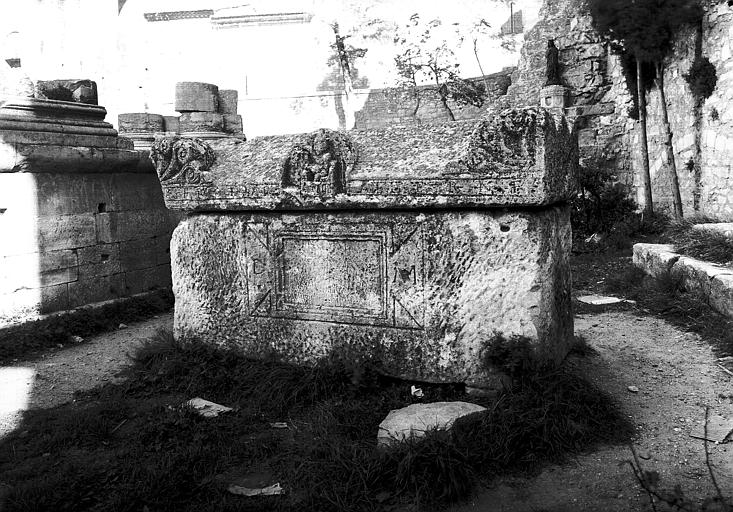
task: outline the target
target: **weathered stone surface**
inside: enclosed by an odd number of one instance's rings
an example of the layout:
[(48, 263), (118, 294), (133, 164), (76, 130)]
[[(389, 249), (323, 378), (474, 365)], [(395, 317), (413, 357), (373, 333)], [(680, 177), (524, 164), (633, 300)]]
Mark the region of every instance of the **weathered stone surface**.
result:
[(722, 314), (733, 318), (733, 268), (706, 262), (674, 253), (672, 245), (650, 244), (635, 244), (633, 261), (635, 265), (654, 277), (670, 276), (676, 279), (683, 290), (694, 293), (709, 303), (712, 308)]
[(162, 115), (147, 113), (125, 113), (118, 115), (118, 126), (120, 134), (135, 133), (165, 132), (164, 119)]
[(239, 134), (243, 133), (243, 123), (241, 115), (233, 114), (224, 114), (224, 128), (227, 133)]
[(219, 90), (219, 112), (223, 114), (231, 114), (236, 115), (238, 110), (238, 90)]
[(170, 232), (174, 224), (174, 219), (163, 209), (149, 209), (104, 213), (95, 214), (96, 224), (97, 241), (101, 243), (110, 243), (138, 239), (151, 238), (157, 234)]
[(497, 333), (507, 336), (520, 335), (528, 337), (538, 358), (559, 361), (565, 356), (573, 336), (569, 273), (570, 225), (567, 205), (529, 212), (477, 210), (422, 212), (398, 212), (388, 211), (316, 213), (209, 214), (188, 216), (175, 230), (171, 246), (174, 289), (176, 295), (175, 334), (178, 339), (196, 338), (239, 349), (256, 357), (273, 352), (289, 362), (311, 364), (328, 357), (370, 361), (389, 373), (411, 379), (440, 382), (463, 382), (475, 387), (496, 388), (502, 375), (482, 358)]
[(212, 84), (197, 82), (180, 82), (176, 84), (175, 95), (175, 110), (182, 113), (187, 112), (218, 112), (219, 91), (217, 86)]
[(460, 418), (472, 414), (479, 413), (487, 409), (479, 405), (465, 402), (437, 402), (435, 403), (415, 404), (399, 409), (390, 411), (387, 417), (380, 424), (377, 439), (378, 445), (385, 446), (400, 442), (409, 438), (424, 436), (426, 431), (437, 429), (443, 430), (450, 429), (455, 421)]
[(164, 127), (166, 132), (176, 133), (180, 133), (180, 124), (178, 116), (164, 116)]
[(125, 287), (127, 293), (136, 294), (150, 291), (160, 289), (170, 288), (172, 283), (171, 278), (171, 268), (169, 264), (142, 269), (129, 271), (125, 273)]
[(669, 275), (673, 265), (676, 263), (680, 256), (674, 252), (674, 247), (671, 245), (638, 243), (633, 245), (633, 264), (642, 269), (653, 277), (660, 277), (665, 275)]
[(181, 133), (198, 132), (224, 132), (224, 115), (216, 112), (183, 112), (179, 118), (179, 129)]
[(38, 99), (44, 99), (66, 101), (94, 105), (98, 105), (97, 83), (91, 80), (66, 80), (59, 80), (37, 81), (35, 85), (35, 97)]
[[(490, 121), (385, 128), (381, 130), (342, 132), (323, 130), (309, 134), (256, 138), (248, 142), (230, 141), (211, 142), (211, 156), (196, 158), (184, 151), (186, 162), (178, 163), (176, 178), (162, 180), (166, 204), (170, 209), (193, 210), (254, 210), (346, 208), (415, 208), (441, 206), (540, 206), (566, 200), (575, 193), (578, 142), (563, 119), (557, 123), (547, 112), (535, 109), (507, 110)], [(169, 168), (176, 159), (171, 147), (180, 143), (175, 138), (153, 147), (151, 157), (157, 163), (159, 176), (170, 176)], [(210, 155), (201, 145), (197, 151), (199, 155)]]
[(730, 318), (733, 318), (733, 273), (731, 274), (723, 274), (717, 275), (710, 281), (710, 290), (709, 303), (714, 309)]
[(91, 278), (78, 280), (68, 284), (69, 307), (73, 308), (79, 306), (112, 299), (113, 298), (120, 298), (126, 295), (125, 290), (124, 274), (120, 273), (106, 276), (98, 276)]

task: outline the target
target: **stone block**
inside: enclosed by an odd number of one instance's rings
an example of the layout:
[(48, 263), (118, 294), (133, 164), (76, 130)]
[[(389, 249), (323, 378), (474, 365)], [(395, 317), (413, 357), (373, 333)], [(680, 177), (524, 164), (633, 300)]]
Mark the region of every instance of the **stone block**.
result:
[(71, 308), (118, 298), (125, 296), (124, 275), (120, 273), (106, 276), (99, 276), (94, 278), (80, 279), (74, 282), (68, 284), (69, 306)]
[(39, 252), (44, 252), (63, 249), (70, 249), (92, 245), (96, 243), (95, 215), (91, 212), (73, 215), (64, 215), (56, 217), (39, 217), (37, 225), (38, 247)]
[(387, 417), (380, 423), (376, 442), (380, 446), (388, 446), (413, 437), (423, 437), (427, 431), (436, 429), (443, 430), (450, 429), (457, 419), (487, 410), (480, 405), (464, 402), (434, 402), (436, 403), (415, 404), (399, 409), (390, 411)]
[(727, 274), (722, 274), (714, 277), (710, 283), (710, 287), (709, 304), (716, 310), (729, 318), (733, 318), (733, 275)]
[(94, 105), (98, 105), (98, 95), (96, 82), (89, 80), (50, 80), (46, 81), (37, 81), (35, 85), (35, 98), (40, 99), (57, 100), (88, 104)]
[(653, 277), (657, 278), (668, 275), (680, 256), (674, 252), (674, 246), (666, 244), (654, 244), (638, 243), (633, 245), (633, 263), (636, 267), (640, 268)]
[(715, 277), (722, 274), (733, 275), (733, 270), (722, 266), (684, 256), (680, 256), (673, 265), (670, 271), (670, 275), (678, 281), (683, 290), (695, 293), (704, 298), (709, 297), (710, 293), (711, 280)]
[(241, 115), (233, 114), (224, 114), (224, 128), (227, 133), (238, 134), (243, 133), (243, 123)]
[(724, 223), (714, 223), (696, 224), (692, 226), (693, 229), (700, 230), (706, 230), (721, 234), (728, 237), (733, 237), (733, 223), (726, 222)]
[(58, 216), (91, 213), (96, 213), (101, 209), (105, 211), (111, 208), (114, 191), (114, 184), (110, 175), (69, 174), (39, 173), (33, 177), (36, 189), (38, 216)]
[(237, 114), (238, 110), (238, 90), (219, 90), (219, 112), (223, 114)]
[(166, 251), (168, 244), (161, 241), (169, 240), (170, 237), (166, 234), (157, 237), (120, 242), (120, 257), (122, 268), (127, 271), (143, 269), (155, 266), (161, 261), (168, 264), (170, 256)]
[(169, 213), (165, 210), (137, 210), (123, 212), (101, 213), (96, 215), (96, 228), (97, 240), (102, 243), (108, 243), (147, 238), (151, 238), (157, 235), (170, 232), (172, 227)]
[(143, 293), (153, 290), (170, 288), (172, 284), (171, 273), (171, 265), (160, 265), (153, 267), (125, 272), (125, 287), (126, 293), (131, 294)]
[(162, 115), (147, 113), (126, 113), (118, 115), (118, 129), (120, 134), (133, 133), (144, 133), (165, 132), (165, 127), (164, 117)]
[(272, 352), (294, 364), (312, 364), (329, 357), (371, 362), (389, 374), (415, 380), (435, 382), (463, 382), (473, 387), (492, 388), (500, 387), (501, 373), (485, 362), (496, 336), (526, 336), (536, 357), (558, 363), (567, 353), (573, 337), (569, 266), (571, 235), (567, 205), (532, 211), (473, 210), (404, 212), (380, 211), (318, 213), (206, 214), (186, 217), (176, 228), (171, 244), (174, 291), (176, 295), (175, 334), (178, 339), (196, 338), (237, 349), (255, 357)]
[(224, 132), (224, 115), (216, 112), (183, 112), (179, 119), (179, 129), (181, 133), (194, 132)]
[(176, 84), (175, 95), (175, 110), (182, 113), (187, 112), (218, 112), (219, 91), (217, 86), (212, 84), (197, 82), (180, 82)]
[(176, 133), (180, 132), (179, 116), (164, 116), (164, 131), (169, 132)]
[(106, 206), (106, 212), (116, 212), (136, 210), (153, 210), (157, 209), (164, 210), (165, 206), (160, 186), (155, 175), (151, 173), (147, 174), (117, 173), (107, 176), (111, 190), (111, 201)]

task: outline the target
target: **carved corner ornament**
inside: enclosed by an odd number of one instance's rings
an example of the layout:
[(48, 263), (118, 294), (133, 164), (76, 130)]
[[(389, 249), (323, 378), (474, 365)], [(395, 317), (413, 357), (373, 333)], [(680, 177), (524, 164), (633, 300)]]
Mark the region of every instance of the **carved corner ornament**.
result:
[(161, 184), (201, 184), (207, 182), (202, 172), (209, 170), (215, 161), (215, 155), (213, 149), (204, 141), (194, 138), (168, 137), (156, 139), (152, 145), (150, 153), (150, 158), (154, 165)]
[(351, 138), (345, 133), (328, 129), (322, 129), (305, 135), (295, 142), (282, 164), (281, 171), (281, 184), (283, 188), (297, 187), (302, 195), (331, 196), (345, 192), (347, 175), (356, 162), (357, 156), (356, 146)]
[(469, 138), (466, 157), (461, 161), (464, 172), (475, 173), (482, 173), (493, 170), (520, 170), (535, 166), (537, 155), (537, 144), (538, 132), (544, 130), (547, 123), (553, 123), (546, 111), (533, 107), (506, 109), (491, 120), (482, 120), (477, 126)]

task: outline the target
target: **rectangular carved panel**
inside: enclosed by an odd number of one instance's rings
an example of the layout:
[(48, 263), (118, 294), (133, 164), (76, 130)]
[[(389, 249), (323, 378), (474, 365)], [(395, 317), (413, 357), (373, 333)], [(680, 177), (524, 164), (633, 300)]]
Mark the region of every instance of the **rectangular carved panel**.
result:
[(277, 286), (275, 315), (340, 321), (387, 319), (386, 281), (385, 277), (386, 255), (386, 233), (298, 233), (280, 233), (278, 240)]

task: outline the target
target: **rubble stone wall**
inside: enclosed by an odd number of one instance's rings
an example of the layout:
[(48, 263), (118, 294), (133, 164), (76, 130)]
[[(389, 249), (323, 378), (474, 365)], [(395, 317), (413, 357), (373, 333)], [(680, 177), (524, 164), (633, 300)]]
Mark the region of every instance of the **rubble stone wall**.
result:
[[(362, 109), (356, 113), (355, 129), (381, 128), (396, 124), (410, 124), (422, 122), (428, 122), (449, 121), (449, 115), (443, 106), (438, 95), (432, 87), (423, 86), (418, 88), (419, 106), (414, 92), (397, 88), (373, 89), (369, 91)], [(511, 82), (511, 74), (515, 68), (507, 68), (503, 71), (482, 77), (470, 79), (477, 82), (485, 80), (488, 85), (486, 104), (490, 104), (505, 94)], [(484, 113), (486, 107), (462, 106), (449, 99), (449, 106), (457, 120), (479, 119)]]

